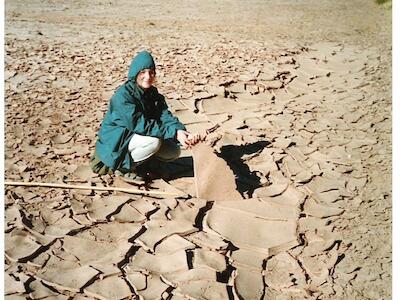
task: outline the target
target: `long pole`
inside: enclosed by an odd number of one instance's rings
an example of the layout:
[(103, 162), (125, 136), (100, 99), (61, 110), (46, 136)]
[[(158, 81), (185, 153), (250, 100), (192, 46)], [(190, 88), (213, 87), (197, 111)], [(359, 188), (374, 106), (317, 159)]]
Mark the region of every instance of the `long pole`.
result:
[(114, 187), (102, 187), (82, 185), (76, 185), (66, 184), (52, 183), (30, 182), (13, 182), (5, 181), (3, 184), (13, 186), (26, 186), (49, 187), (53, 188), (76, 189), (92, 190), (109, 191), (117, 191), (134, 194), (160, 195), (171, 196), (181, 196), (173, 193), (158, 191), (148, 191), (137, 189), (124, 188)]

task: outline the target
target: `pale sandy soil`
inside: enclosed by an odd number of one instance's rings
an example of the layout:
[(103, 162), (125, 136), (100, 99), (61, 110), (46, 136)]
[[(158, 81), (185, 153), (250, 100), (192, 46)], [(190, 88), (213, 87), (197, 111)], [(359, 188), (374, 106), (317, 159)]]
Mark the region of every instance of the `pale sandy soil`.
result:
[[(155, 197), (96, 191), (5, 187), (5, 294), (7, 299), (79, 299), (84, 298), (123, 299), (391, 299), (391, 11), (370, 1), (200, 1), (170, 1), (133, 3), (129, 1), (69, 1), (68, 5), (53, 1), (5, 1), (5, 177), (7, 181), (28, 181), (119, 186), (124, 184), (112, 177), (97, 177), (86, 167), (94, 147), (97, 132), (111, 94), (125, 79), (130, 61), (138, 50), (150, 49), (157, 61), (157, 87), (166, 97), (172, 111), (194, 132), (216, 127), (208, 139), (224, 165), (228, 164), (235, 175), (237, 188), (244, 200), (216, 201), (217, 196), (206, 190), (201, 199), (195, 197), (191, 151), (183, 151), (183, 157), (169, 168), (182, 173), (168, 182), (157, 179), (151, 188), (175, 193), (182, 191), (188, 195), (177, 197)], [(214, 173), (214, 181), (223, 180), (222, 167)]]

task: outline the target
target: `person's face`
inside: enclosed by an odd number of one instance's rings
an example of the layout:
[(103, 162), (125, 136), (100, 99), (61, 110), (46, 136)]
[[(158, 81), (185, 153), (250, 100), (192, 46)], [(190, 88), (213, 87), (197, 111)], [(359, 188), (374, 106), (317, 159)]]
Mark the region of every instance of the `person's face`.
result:
[(150, 88), (153, 84), (155, 80), (155, 71), (151, 69), (145, 69), (141, 71), (140, 71), (138, 75), (137, 74), (136, 82), (138, 86), (144, 89), (146, 89)]

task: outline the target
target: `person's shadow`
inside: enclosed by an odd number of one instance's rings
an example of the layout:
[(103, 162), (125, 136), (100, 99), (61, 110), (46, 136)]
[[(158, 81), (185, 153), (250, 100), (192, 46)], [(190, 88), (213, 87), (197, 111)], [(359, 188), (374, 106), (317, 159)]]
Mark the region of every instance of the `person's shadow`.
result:
[[(247, 194), (248, 198), (252, 196), (254, 190), (260, 186), (260, 179), (255, 172), (251, 172), (249, 168), (242, 158), (243, 156), (259, 152), (263, 150), (266, 146), (270, 144), (268, 141), (260, 141), (250, 144), (237, 146), (235, 145), (231, 145), (221, 146), (220, 153), (216, 153), (219, 157), (225, 160), (235, 175), (235, 179), (238, 191), (243, 195)], [(173, 172), (173, 176), (169, 179), (171, 180), (184, 177), (194, 177), (193, 161), (193, 157), (182, 157), (172, 162), (167, 162), (168, 166)]]

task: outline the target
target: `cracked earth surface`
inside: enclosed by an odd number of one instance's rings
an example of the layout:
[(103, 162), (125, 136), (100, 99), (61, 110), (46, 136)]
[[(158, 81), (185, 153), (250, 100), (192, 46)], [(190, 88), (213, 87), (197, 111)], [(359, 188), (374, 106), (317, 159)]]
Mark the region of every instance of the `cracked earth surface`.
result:
[(141, 49), (151, 49), (157, 64), (157, 88), (166, 96), (170, 108), (191, 131), (211, 132), (203, 149), (184, 150), (181, 159), (166, 166), (180, 175), (167, 181), (156, 180), (151, 187), (181, 195), (177, 197), (153, 197), (116, 192), (5, 186), (5, 299), (345, 299), (388, 299), (391, 295), (391, 158), (390, 11), (371, 2), (357, 1), (251, 2), (246, 6), (238, 1), (220, 2), (205, 1), (193, 8), (186, 2), (174, 0), (134, 7), (127, 1), (97, 1), (89, 7), (83, 0), (61, 5), (51, 1), (6, 1), (5, 46), (5, 178), (9, 181), (31, 181), (116, 186), (125, 185), (112, 176), (99, 177), (90, 171), (88, 162), (94, 148), (95, 136), (113, 91), (125, 80), (131, 57)]

